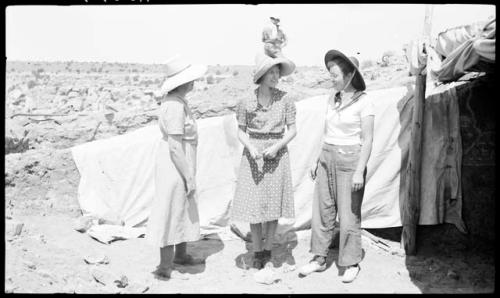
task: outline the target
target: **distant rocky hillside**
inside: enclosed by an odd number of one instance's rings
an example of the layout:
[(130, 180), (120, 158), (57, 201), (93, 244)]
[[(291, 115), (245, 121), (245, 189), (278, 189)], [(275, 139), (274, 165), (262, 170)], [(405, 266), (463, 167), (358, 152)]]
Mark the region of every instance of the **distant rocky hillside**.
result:
[[(6, 80), (6, 152), (22, 152), (29, 149), (44, 148), (66, 148), (89, 141), (108, 137), (147, 125), (155, 121), (155, 111), (157, 104), (154, 91), (158, 90), (164, 80), (163, 65), (147, 64), (81, 62), (30, 62), (8, 61)], [(206, 74), (195, 85), (195, 89), (190, 96), (190, 104), (197, 119), (231, 113), (238, 101), (248, 96), (256, 86), (252, 81), (253, 70), (251, 66), (218, 66), (210, 66)], [(285, 90), (297, 101), (316, 95), (328, 93), (331, 85), (327, 71), (322, 67), (298, 67), (292, 75), (282, 78), (279, 88)], [(369, 90), (400, 86), (414, 81), (409, 75), (405, 61), (392, 58), (390, 61), (365, 63), (362, 70)]]

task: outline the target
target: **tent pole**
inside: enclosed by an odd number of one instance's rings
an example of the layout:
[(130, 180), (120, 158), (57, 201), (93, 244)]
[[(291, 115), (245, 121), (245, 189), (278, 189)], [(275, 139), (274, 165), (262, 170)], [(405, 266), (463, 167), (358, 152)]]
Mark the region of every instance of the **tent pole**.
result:
[(407, 168), (407, 176), (409, 180), (407, 191), (403, 204), (402, 222), (403, 226), (402, 231), (401, 241), (407, 255), (416, 255), (416, 230), (419, 219), (420, 205), (420, 191), (421, 149), (422, 125), (425, 94), (425, 85), (426, 75), (417, 75), (414, 97), (414, 103), (412, 121), (411, 140), (409, 154), (409, 165)]
[[(407, 168), (407, 178), (409, 181), (407, 191), (403, 201), (402, 220), (402, 226), (401, 244), (405, 251), (406, 255), (416, 255), (416, 238), (417, 226), (419, 221), (420, 207), (421, 167), (422, 128), (425, 102), (426, 78), (426, 71), (415, 74), (416, 78), (414, 98), (414, 103), (412, 119), (411, 140), (409, 154), (409, 165)], [(425, 5), (425, 15), (423, 35), (425, 41), (430, 42), (430, 36), (433, 5)]]

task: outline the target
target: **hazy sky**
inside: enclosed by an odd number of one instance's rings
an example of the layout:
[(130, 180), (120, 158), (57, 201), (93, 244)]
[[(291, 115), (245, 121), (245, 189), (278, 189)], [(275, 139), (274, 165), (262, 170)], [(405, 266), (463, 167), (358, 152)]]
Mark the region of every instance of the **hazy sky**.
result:
[[(379, 59), (385, 50), (401, 50), (402, 44), (422, 34), (425, 11), (425, 4), (308, 4), (252, 5), (229, 4), (225, 5), (179, 5), (75, 6), (8, 6), (6, 12), (6, 52), (8, 60), (74, 61), (89, 61), (162, 63), (175, 54), (182, 54), (195, 63), (228, 65), (232, 64), (253, 65), (256, 52), (262, 51), (261, 32), (264, 27), (270, 25), (269, 16), (280, 17), (281, 27), (289, 39), (283, 53), (298, 65), (322, 65), (324, 53), (330, 49), (337, 48), (349, 55), (359, 53), (359, 59)], [(495, 16), (495, 5), (434, 5), (432, 35), (451, 27), (488, 19)]]

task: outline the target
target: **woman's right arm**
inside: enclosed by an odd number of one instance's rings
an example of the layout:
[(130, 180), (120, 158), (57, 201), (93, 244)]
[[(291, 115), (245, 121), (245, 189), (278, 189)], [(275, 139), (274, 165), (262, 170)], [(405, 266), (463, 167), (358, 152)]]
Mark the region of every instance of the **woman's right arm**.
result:
[(168, 135), (169, 152), (171, 159), (184, 182), (185, 187), (188, 197), (194, 191), (195, 187), (194, 173), (191, 173), (192, 170), (190, 169), (184, 152), (182, 139), (184, 134), (185, 116), (186, 118), (184, 104), (180, 102), (171, 100), (173, 101), (164, 101), (165, 108), (159, 116), (159, 122), (160, 126)]
[(319, 155), (318, 157), (315, 161), (310, 168), (310, 175), (313, 180), (315, 179), (317, 175), (317, 171), (319, 163)]
[[(326, 117), (325, 119), (323, 132), (322, 134), (320, 144), (320, 151), (316, 153), (314, 153), (316, 156), (311, 166), (310, 171), (311, 178), (314, 180), (315, 179), (317, 175), (317, 171), (319, 164), (320, 159), (323, 146), (326, 132)], [(328, 109), (328, 106), (333, 99), (333, 95), (330, 95), (327, 100), (326, 103), (325, 109)], [(325, 116), (327, 112), (325, 110)]]
[(263, 156), (259, 153), (255, 147), (251, 144), (247, 133), (245, 131), (245, 127), (239, 126), (238, 131), (238, 139), (249, 152), (253, 159), (257, 159)]
[(247, 125), (247, 117), (246, 100), (240, 100), (236, 107), (236, 115), (238, 126), (238, 139), (249, 152), (252, 158), (255, 159), (262, 157), (262, 154), (257, 151), (257, 150), (250, 142), (248, 134), (246, 133)]
[(186, 190), (188, 197), (195, 189), (195, 180), (194, 173), (192, 173), (189, 167), (183, 148), (182, 143), (182, 139), (183, 135), (169, 135), (168, 140), (169, 148), (171, 159), (184, 181)]

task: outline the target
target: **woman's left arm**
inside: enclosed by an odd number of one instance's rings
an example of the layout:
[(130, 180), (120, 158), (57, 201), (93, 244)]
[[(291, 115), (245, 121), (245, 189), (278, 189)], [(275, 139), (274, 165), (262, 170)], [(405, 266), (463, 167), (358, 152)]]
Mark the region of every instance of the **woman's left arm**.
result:
[(279, 150), (284, 147), (295, 137), (297, 133), (296, 124), (296, 110), (295, 103), (289, 98), (284, 98), (285, 104), (285, 121), (287, 128), (283, 138), (273, 145), (263, 151), (264, 157), (274, 158)]
[(352, 190), (356, 191), (362, 188), (364, 184), (363, 174), (370, 156), (372, 148), (373, 135), (374, 119), (374, 115), (368, 115), (361, 118), (361, 128), (362, 126), (361, 135), (361, 143), (362, 141), (360, 156), (356, 169), (353, 176)]
[(276, 151), (278, 151), (285, 146), (295, 137), (297, 133), (296, 124), (294, 123), (292, 124), (288, 124), (287, 126), (287, 130), (282, 139), (275, 144), (274, 146), (276, 146)]

